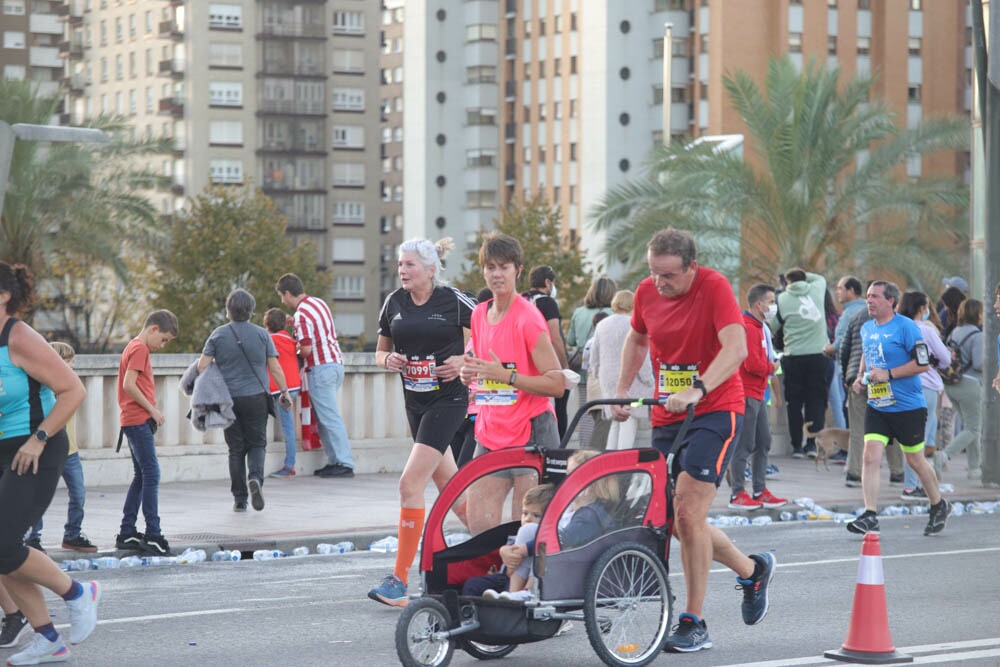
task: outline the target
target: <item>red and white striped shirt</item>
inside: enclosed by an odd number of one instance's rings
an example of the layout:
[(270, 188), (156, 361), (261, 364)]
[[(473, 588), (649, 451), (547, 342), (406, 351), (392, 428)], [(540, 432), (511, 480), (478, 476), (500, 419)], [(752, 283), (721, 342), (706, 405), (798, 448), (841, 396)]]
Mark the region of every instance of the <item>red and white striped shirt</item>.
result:
[(323, 300), (306, 295), (298, 305), (294, 315), (294, 326), (298, 343), (302, 346), (312, 346), (312, 350), (309, 356), (303, 358), (305, 367), (310, 367), (328, 363), (344, 363), (337, 339), (332, 315), (327, 305)]

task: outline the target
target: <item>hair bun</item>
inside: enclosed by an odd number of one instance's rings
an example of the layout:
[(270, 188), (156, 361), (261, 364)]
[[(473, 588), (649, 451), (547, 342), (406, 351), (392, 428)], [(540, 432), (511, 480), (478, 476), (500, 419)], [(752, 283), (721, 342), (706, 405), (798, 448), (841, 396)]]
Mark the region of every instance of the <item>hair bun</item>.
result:
[(441, 259), (445, 258), (450, 251), (454, 249), (454, 243), (452, 237), (445, 237), (434, 243), (434, 248), (439, 258)]

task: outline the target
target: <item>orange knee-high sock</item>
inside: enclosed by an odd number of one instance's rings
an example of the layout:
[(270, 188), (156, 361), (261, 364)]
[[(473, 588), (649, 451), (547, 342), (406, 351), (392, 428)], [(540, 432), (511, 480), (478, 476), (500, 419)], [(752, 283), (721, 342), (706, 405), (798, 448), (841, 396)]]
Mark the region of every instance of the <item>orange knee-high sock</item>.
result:
[(423, 529), (425, 514), (424, 508), (401, 508), (398, 536), (398, 547), (394, 573), (404, 584), (408, 582), (408, 574), (418, 549)]

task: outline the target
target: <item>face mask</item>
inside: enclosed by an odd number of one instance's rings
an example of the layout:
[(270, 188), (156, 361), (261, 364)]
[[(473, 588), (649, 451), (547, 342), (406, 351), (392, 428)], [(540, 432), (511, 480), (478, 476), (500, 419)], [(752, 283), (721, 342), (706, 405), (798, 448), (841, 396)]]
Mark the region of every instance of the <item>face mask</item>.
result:
[(557, 297), (557, 288), (555, 284), (553, 284), (550, 292), (549, 296), (554, 299)]
[(928, 308), (924, 313), (922, 319), (924, 320), (928, 320), (930, 317), (930, 311)]
[(766, 314), (768, 319), (773, 319), (776, 317), (778, 310), (777, 304), (771, 304), (767, 309)]

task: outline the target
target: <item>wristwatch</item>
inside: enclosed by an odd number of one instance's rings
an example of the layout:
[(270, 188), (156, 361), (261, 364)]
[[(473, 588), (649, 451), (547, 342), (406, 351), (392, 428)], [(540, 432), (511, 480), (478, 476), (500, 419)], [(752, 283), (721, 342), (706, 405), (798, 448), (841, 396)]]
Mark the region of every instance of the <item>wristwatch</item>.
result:
[(45, 430), (39, 429), (34, 433), (34, 437), (42, 443), (46, 443), (49, 437), (48, 433)]
[(692, 387), (695, 388), (700, 389), (702, 393), (702, 399), (707, 395), (707, 390), (702, 380), (700, 379), (695, 379), (692, 383)]

